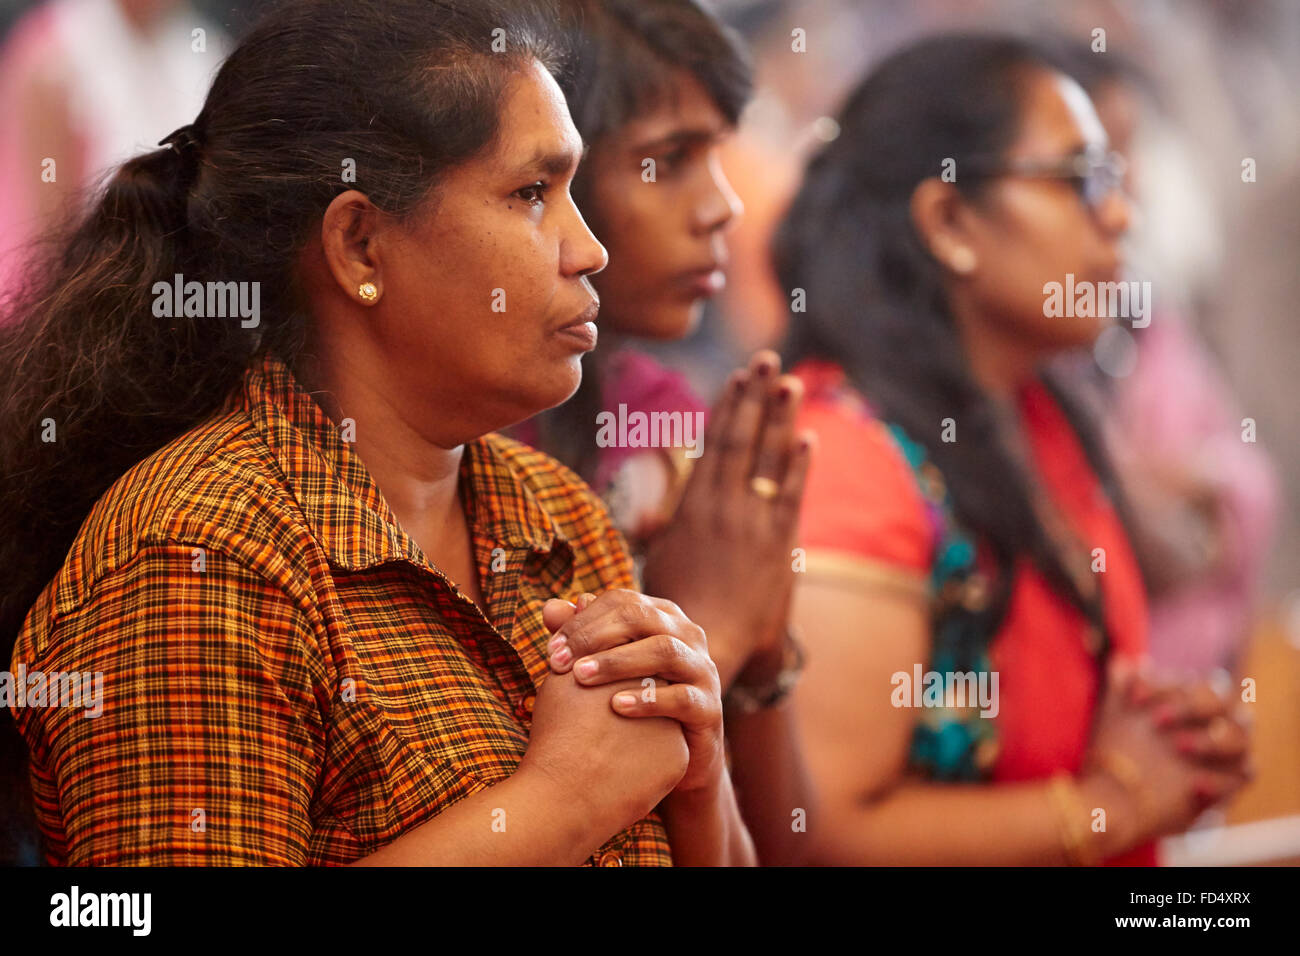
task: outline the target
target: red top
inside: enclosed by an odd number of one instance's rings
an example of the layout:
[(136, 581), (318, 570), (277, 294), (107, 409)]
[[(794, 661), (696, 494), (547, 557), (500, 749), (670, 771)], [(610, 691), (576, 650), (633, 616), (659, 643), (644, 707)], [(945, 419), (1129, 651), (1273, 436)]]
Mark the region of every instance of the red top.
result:
[[(798, 427), (817, 432), (818, 442), (804, 498), (800, 540), (808, 551), (830, 550), (928, 579), (935, 541), (924, 497), (900, 448), (883, 424), (871, 416), (864, 401), (847, 387), (843, 370), (830, 362), (806, 361), (793, 370), (807, 388)], [(997, 783), (1044, 779), (1059, 771), (1078, 772), (1086, 751), (1100, 683), (1100, 668), (1083, 643), (1087, 623), (1081, 611), (1053, 589), (1033, 565), (1023, 560), (1016, 569), (1007, 616), (989, 648), (992, 666), (999, 673), (998, 754), (991, 775)], [(1035, 467), (1046, 491), (1087, 551), (1105, 549), (1105, 572), (1099, 575), (1108, 627), (1115, 652), (1138, 659), (1147, 651), (1147, 614), (1142, 579), (1124, 531), (1065, 416), (1042, 385), (1034, 382), (1018, 394), (1018, 407)], [(1120, 864), (1155, 865), (1155, 846), (1150, 844), (1110, 862)]]

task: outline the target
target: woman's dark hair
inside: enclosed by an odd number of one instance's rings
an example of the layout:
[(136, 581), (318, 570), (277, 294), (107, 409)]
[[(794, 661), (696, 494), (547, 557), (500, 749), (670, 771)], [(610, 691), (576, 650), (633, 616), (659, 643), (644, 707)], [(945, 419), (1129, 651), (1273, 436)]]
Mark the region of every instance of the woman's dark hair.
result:
[[(955, 160), (955, 187), (976, 198), (983, 180), (963, 174), (963, 168), (1006, 152), (1019, 130), (1022, 85), (1036, 70), (1053, 69), (1045, 55), (1027, 41), (1007, 36), (957, 34), (929, 37), (885, 59), (850, 96), (839, 117), (840, 134), (811, 161), (805, 179), (774, 239), (774, 262), (783, 287), (805, 290), (807, 312), (795, 316), (784, 351), (790, 365), (808, 357), (839, 362), (853, 385), (870, 398), (879, 417), (901, 425), (943, 473), (959, 521), (988, 544), (999, 570), (993, 621), (1004, 614), (1011, 567), (1018, 556), (1034, 560), (1051, 584), (1102, 627), (1098, 602), (1081, 593), (1031, 506), (1030, 480), (1002, 441), (995, 404), (973, 379), (948, 306), (943, 273), (913, 226), (909, 202), (918, 183), (939, 174), (946, 159)], [(1067, 392), (1047, 381), (1102, 480), (1113, 487), (1113, 478), (1095, 430)], [(941, 441), (944, 419), (957, 421), (958, 441)]]
[(566, 48), (570, 58), (560, 78), (576, 126), (586, 142), (597, 148), (603, 138), (620, 130), (628, 121), (657, 107), (674, 92), (676, 75), (684, 71), (698, 80), (726, 120), (736, 125), (752, 91), (751, 67), (736, 36), (696, 0), (564, 0)]
[[(500, 101), (511, 75), (535, 59), (556, 70), (558, 46), (539, 30), (542, 16), (521, 6), (484, 0), (292, 0), (273, 7), (222, 65), (192, 129), (175, 144), (133, 158), (118, 169), (69, 234), (59, 236), (29, 268), (33, 280), (5, 305), (0, 340), (0, 480), (5, 496), (0, 518), (0, 656), (7, 663), (15, 636), (34, 599), (62, 564), (76, 532), (97, 499), (128, 469), (215, 411), (257, 354), (269, 349), (291, 364), (304, 339), (305, 305), (295, 275), (295, 259), (336, 194), (355, 187), (395, 218), (419, 217), (442, 172), (489, 147), (497, 134)], [(152, 286), (177, 274), (187, 281), (260, 283), (260, 325), (245, 329), (237, 318), (154, 317)]]
[(1054, 68), (1074, 79), (1091, 97), (1107, 84), (1117, 84), (1131, 88), (1157, 107), (1163, 105), (1161, 91), (1150, 73), (1129, 56), (1117, 50), (1094, 51), (1090, 44), (1070, 35), (1053, 35), (1036, 42), (1037, 46)]
[[(671, 100), (682, 72), (697, 80), (726, 120), (735, 126), (752, 93), (752, 70), (737, 36), (696, 0), (559, 0), (567, 62), (559, 78), (576, 127), (593, 154), (600, 151), (605, 141), (633, 119)], [(602, 402), (601, 362), (610, 350), (598, 350), (586, 359), (581, 387), (566, 403), (537, 417), (541, 446), (589, 480), (594, 477), (597, 460), (594, 423)], [(573, 195), (584, 212), (592, 192), (583, 165), (573, 183)]]

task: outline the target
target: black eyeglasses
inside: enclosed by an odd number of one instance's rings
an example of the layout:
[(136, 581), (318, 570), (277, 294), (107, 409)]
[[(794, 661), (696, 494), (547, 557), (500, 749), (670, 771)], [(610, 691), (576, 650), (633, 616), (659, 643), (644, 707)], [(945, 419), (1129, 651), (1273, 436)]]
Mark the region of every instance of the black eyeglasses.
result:
[(961, 167), (962, 171), (980, 177), (1013, 176), (1069, 180), (1083, 201), (1093, 211), (1097, 210), (1109, 195), (1122, 187), (1127, 165), (1125, 158), (1119, 153), (1094, 147), (1090, 147), (1082, 152), (1052, 160), (967, 160)]

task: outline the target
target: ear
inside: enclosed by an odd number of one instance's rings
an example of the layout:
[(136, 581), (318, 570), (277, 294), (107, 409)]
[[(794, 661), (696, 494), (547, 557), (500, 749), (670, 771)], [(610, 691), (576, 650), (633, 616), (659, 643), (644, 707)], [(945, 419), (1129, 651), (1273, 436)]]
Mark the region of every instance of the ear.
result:
[(970, 208), (954, 185), (935, 177), (924, 179), (914, 190), (910, 200), (910, 213), (914, 227), (933, 257), (950, 272), (960, 276), (969, 276), (979, 265), (974, 239), (970, 229)]
[(384, 245), (381, 233), (382, 215), (365, 194), (356, 190), (348, 190), (334, 197), (322, 217), (321, 234), (322, 247), (327, 269), (346, 297), (367, 306), (375, 303), (383, 292), (382, 250)]

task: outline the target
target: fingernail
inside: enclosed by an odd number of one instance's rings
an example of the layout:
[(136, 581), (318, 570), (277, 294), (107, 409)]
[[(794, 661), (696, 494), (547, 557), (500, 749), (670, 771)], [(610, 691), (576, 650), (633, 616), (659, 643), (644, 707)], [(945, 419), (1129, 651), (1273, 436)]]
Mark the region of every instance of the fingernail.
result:
[(566, 645), (567, 639), (565, 635), (561, 634), (556, 634), (550, 641), (548, 645), (548, 656), (553, 657)]
[(771, 374), (772, 370), (772, 366), (769, 361), (764, 360), (758, 364), (755, 370), (757, 375), (761, 377), (765, 377)]
[(1180, 753), (1185, 754), (1191, 754), (1194, 750), (1194, 739), (1187, 735), (1180, 735), (1177, 739), (1177, 748)]
[(572, 653), (567, 646), (561, 648), (558, 652), (551, 656), (551, 661), (553, 666), (562, 668), (567, 666), (572, 660)]
[(794, 390), (788, 385), (782, 385), (778, 387), (776, 394), (777, 400), (783, 402), (789, 400)]
[(574, 669), (576, 674), (581, 677), (590, 677), (595, 674), (598, 669), (598, 665), (596, 661), (590, 658), (584, 658), (576, 664)]
[(1173, 719), (1173, 712), (1171, 708), (1167, 706), (1162, 706), (1155, 712), (1155, 722), (1158, 727), (1163, 727), (1168, 725)]
[(613, 702), (615, 706), (622, 708), (628, 708), (636, 705), (636, 695), (630, 692), (621, 692), (613, 696)]

